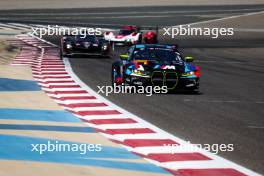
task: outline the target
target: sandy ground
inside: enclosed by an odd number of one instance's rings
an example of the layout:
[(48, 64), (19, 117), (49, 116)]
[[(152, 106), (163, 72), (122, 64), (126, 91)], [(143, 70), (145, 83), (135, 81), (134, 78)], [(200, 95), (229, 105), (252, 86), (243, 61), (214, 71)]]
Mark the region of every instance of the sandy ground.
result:
[(95, 0), (44, 0), (46, 1), (40, 0), (10, 0), (6, 1), (0, 0), (0, 10), (11, 9), (31, 9), (60, 8), (84, 8), (107, 7), (122, 7), (145, 6), (159, 6), (182, 5), (231, 5), (260, 4), (264, 4), (264, 0), (220, 0), (222, 1), (216, 0)]

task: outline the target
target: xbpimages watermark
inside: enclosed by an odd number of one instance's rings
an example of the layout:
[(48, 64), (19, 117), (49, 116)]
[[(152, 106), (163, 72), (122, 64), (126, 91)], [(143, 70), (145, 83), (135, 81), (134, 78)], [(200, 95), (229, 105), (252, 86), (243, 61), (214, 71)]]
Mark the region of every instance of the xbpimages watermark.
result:
[(98, 152), (102, 151), (102, 145), (100, 144), (95, 144), (77, 143), (61, 143), (58, 141), (47, 141), (47, 143), (45, 143), (31, 144), (31, 151), (34, 152), (41, 154), (41, 155), (48, 152), (77, 152), (82, 155), (84, 155), (88, 153), (89, 152)]
[(61, 36), (66, 35), (82, 35), (80, 36), (84, 38), (88, 35), (102, 35), (102, 29), (100, 28), (96, 28), (76, 27), (63, 27), (56, 25), (55, 26), (47, 25), (47, 27), (43, 27), (39, 28), (33, 27), (30, 29), (32, 30), (31, 34), (34, 35), (38, 36), (41, 38), (46, 35), (52, 36), (53, 35)]
[(171, 38), (175, 38), (178, 36), (208, 36), (214, 39), (219, 38), (219, 36), (230, 36), (234, 35), (234, 28), (217, 28), (199, 27), (192, 27), (189, 25), (178, 25), (180, 26), (173, 27), (163, 28), (163, 36), (171, 36)]
[(167, 86), (141, 86), (123, 85), (118, 85), (114, 84), (113, 86), (97, 86), (98, 90), (97, 93), (99, 94), (103, 94), (106, 96), (113, 93), (114, 94), (144, 94), (147, 96), (152, 96), (154, 92), (154, 94), (164, 94), (168, 93), (168, 91)]
[(220, 152), (230, 152), (234, 151), (234, 144), (193, 144), (189, 141), (186, 142), (188, 143), (184, 145), (174, 144), (165, 144), (162, 146), (171, 148), (171, 153), (177, 153), (179, 151), (192, 151), (197, 152), (206, 151), (210, 152), (214, 154), (218, 154)]

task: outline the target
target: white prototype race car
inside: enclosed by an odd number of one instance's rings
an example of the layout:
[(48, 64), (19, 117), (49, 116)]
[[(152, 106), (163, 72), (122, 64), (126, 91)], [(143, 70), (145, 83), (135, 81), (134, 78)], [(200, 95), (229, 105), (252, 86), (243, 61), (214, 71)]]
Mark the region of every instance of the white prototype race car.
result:
[(104, 38), (106, 41), (113, 42), (115, 44), (124, 45), (128, 45), (140, 43), (142, 42), (142, 33), (137, 31), (136, 27), (132, 26), (123, 26), (118, 33), (119, 34), (115, 34), (112, 32), (105, 32), (104, 34)]

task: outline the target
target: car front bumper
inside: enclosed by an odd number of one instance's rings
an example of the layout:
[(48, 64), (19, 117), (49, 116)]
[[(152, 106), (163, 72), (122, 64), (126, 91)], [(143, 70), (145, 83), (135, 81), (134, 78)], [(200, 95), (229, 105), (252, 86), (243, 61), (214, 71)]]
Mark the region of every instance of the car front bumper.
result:
[(160, 77), (147, 77), (133, 76), (129, 76), (125, 78), (125, 83), (129, 85), (142, 86), (159, 86), (159, 87), (163, 86), (167, 86), (168, 90), (175, 90), (179, 89), (188, 90), (198, 90), (199, 88), (199, 78), (196, 77), (194, 78), (173, 77), (166, 77), (168, 78)]

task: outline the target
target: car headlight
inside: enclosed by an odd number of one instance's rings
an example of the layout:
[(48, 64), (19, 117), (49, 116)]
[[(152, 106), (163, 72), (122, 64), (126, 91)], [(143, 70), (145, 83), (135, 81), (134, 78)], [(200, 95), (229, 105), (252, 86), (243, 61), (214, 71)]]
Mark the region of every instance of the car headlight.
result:
[(195, 74), (195, 72), (194, 71), (190, 71), (190, 72), (183, 73), (182, 76), (194, 76)]
[(66, 44), (66, 48), (69, 49), (73, 48), (72, 47), (72, 45), (70, 44)]
[(108, 46), (107, 45), (103, 45), (102, 49), (103, 47), (103, 50), (107, 50)]
[(143, 71), (139, 70), (134, 70), (134, 73), (139, 75), (143, 75), (144, 74)]
[(141, 70), (133, 70), (132, 74), (130, 75), (134, 76), (147, 77), (149, 77), (149, 73), (145, 71)]

